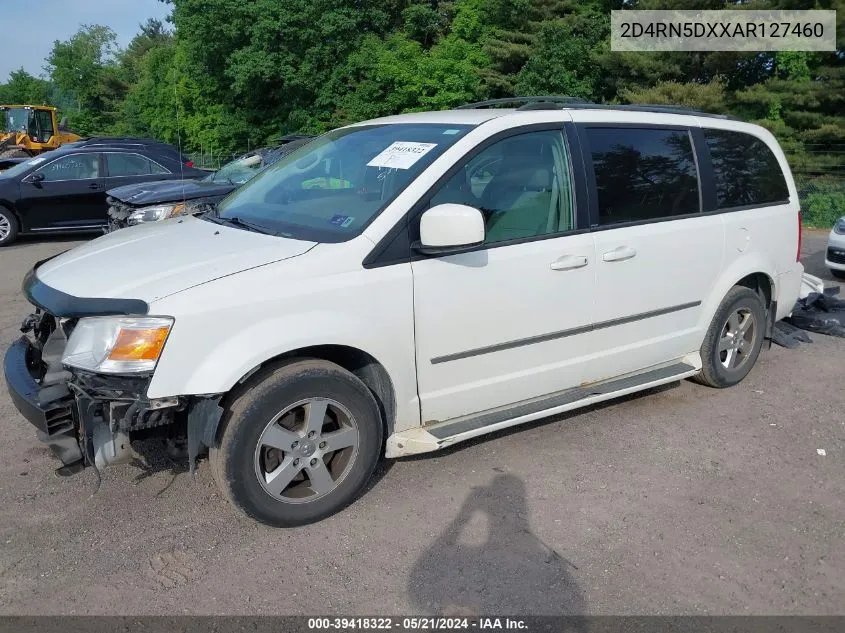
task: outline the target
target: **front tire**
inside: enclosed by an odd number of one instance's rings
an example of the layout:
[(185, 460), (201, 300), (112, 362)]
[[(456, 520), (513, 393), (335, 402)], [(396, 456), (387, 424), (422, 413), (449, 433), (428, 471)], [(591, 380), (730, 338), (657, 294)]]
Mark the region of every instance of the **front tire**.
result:
[(702, 362), (702, 372), (694, 378), (699, 383), (716, 388), (726, 388), (739, 383), (751, 370), (758, 358), (764, 337), (766, 324), (766, 310), (758, 294), (746, 287), (736, 286), (729, 291), (717, 310), (706, 335), (700, 351)]
[(16, 240), (18, 233), (17, 217), (5, 207), (0, 206), (0, 247), (6, 246), (12, 243)]
[(271, 526), (290, 527), (314, 522), (338, 512), (350, 503), (364, 490), (379, 460), (383, 436), (383, 427), (378, 405), (368, 388), (355, 375), (332, 363), (317, 359), (291, 361), (257, 372), (227, 407), (221, 425), (217, 446), (210, 450), (210, 460), (217, 483), (230, 502), (248, 516)]
[(837, 279), (841, 280), (845, 280), (845, 271), (841, 270), (834, 269), (830, 269), (831, 272), (833, 276)]

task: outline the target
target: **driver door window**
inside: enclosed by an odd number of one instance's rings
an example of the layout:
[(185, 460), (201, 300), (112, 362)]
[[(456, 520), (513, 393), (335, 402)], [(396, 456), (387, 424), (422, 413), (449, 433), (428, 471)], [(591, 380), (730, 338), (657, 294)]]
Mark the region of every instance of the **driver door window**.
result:
[(498, 141), (475, 156), (432, 197), (431, 206), (444, 203), (459, 203), (480, 209), (485, 217), (486, 243), (490, 244), (567, 232), (574, 229), (574, 199), (571, 182), (569, 156), (561, 131), (549, 130), (518, 135)]
[(36, 172), (44, 175), (44, 182), (51, 182), (96, 179), (100, 177), (100, 155), (95, 153), (75, 154), (62, 157), (44, 166)]

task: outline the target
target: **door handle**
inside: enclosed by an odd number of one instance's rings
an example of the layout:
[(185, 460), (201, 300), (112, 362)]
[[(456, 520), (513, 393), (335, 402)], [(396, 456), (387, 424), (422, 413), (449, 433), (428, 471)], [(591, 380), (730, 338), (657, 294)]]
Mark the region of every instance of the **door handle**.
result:
[(603, 254), (602, 260), (606, 262), (622, 261), (630, 259), (636, 256), (637, 252), (633, 247), (625, 246), (621, 246)]
[(100, 185), (97, 183), (92, 183), (88, 185), (89, 190), (90, 189), (95, 190), (100, 188)]
[(588, 260), (586, 256), (568, 255), (564, 255), (550, 264), (550, 269), (556, 271), (564, 271), (583, 267), (588, 264)]

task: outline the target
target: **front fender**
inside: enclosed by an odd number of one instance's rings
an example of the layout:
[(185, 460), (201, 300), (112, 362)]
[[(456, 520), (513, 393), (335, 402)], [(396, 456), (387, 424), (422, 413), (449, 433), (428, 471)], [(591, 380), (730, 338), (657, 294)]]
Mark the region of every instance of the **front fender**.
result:
[(166, 394), (193, 395), (227, 392), (252, 370), (268, 360), (298, 349), (319, 345), (342, 345), (357, 348), (378, 359), (360, 333), (369, 329), (368, 323), (347, 313), (342, 319), (337, 313), (315, 311), (288, 315), (270, 315), (238, 330), (221, 332), (222, 336), (209, 338), (210, 346), (206, 346), (199, 355), (186, 349), (177, 342), (184, 338), (181, 330), (192, 326), (177, 322), (174, 326), (166, 351), (162, 356), (149, 389), (150, 397), (162, 397)]
[(320, 245), (315, 256), (305, 255), (216, 280), (154, 302), (149, 313), (173, 316), (175, 321), (148, 390), (150, 398), (184, 395), (220, 394), (228, 392), (246, 375), (266, 361), (302, 348), (322, 345), (342, 345), (365, 352), (378, 361), (390, 376), (396, 403), (396, 428), (419, 425), (419, 413), (416, 386), (413, 310), (413, 288), (409, 264), (369, 269), (342, 270), (347, 267), (331, 261), (330, 250), (341, 246)]

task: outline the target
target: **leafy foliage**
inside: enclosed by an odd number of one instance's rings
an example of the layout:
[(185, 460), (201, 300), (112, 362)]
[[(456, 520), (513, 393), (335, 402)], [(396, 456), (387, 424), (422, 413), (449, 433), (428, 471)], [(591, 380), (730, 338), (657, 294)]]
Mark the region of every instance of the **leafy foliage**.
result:
[(808, 194), (802, 202), (802, 207), (804, 223), (808, 226), (827, 229), (834, 225), (845, 212), (845, 191), (816, 191)]
[[(845, 141), (845, 10), (838, 13), (839, 50), (834, 53), (622, 53), (609, 51), (609, 10), (629, 8), (735, 8), (736, 0), (354, 0), (169, 0), (173, 10), (168, 24), (149, 19), (125, 49), (117, 48), (115, 34), (106, 26), (84, 24), (70, 40), (54, 42), (42, 79), (17, 69), (0, 88), (0, 101), (57, 104), (77, 132), (149, 135), (196, 150), (230, 153), (263, 143), (282, 134), (299, 131), (320, 132), (345, 123), (410, 110), (449, 108), (468, 101), (521, 94), (567, 94), (601, 102), (672, 104), (731, 114), (764, 125), (779, 137), (795, 170), (816, 175), (840, 167)], [(748, 0), (744, 8), (832, 8), (842, 0)]]
[(7, 83), (0, 85), (0, 103), (9, 104), (22, 104), (45, 105), (49, 99), (52, 86), (48, 81), (34, 77), (22, 68), (11, 72)]

